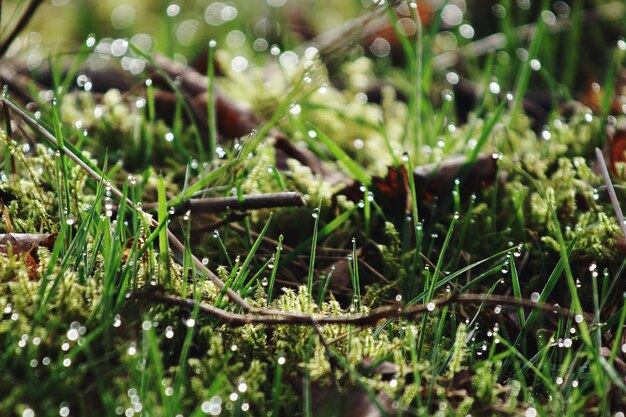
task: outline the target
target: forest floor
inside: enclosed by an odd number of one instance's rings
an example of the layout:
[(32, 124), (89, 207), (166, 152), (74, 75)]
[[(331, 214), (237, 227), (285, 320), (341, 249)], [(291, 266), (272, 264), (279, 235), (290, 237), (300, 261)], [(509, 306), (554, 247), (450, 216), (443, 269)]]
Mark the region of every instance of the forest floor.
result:
[(264, 2), (156, 1), (94, 2), (33, 0), (1, 3), (0, 64), (0, 216), (0, 415), (7, 416), (342, 416), (591, 415), (623, 417), (626, 410), (626, 225), (619, 205), (626, 200), (626, 5), (621, 1), (385, 1), (268, 0)]

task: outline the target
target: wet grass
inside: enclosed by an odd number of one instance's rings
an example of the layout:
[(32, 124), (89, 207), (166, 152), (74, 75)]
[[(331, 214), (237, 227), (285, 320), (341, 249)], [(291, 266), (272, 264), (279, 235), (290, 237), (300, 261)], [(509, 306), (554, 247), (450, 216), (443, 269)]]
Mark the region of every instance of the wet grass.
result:
[[(626, 321), (620, 229), (601, 177), (593, 169), (596, 145), (604, 148), (611, 166), (617, 156), (605, 128), (620, 130), (624, 113), (611, 113), (612, 98), (621, 101), (620, 78), (626, 45), (609, 29), (580, 29), (596, 9), (581, 0), (526, 6), (508, 1), (493, 7), (496, 28), (480, 20), (479, 5), (468, 4), (466, 13), (453, 2), (416, 22), (417, 9), (405, 3), (393, 8), (355, 2), (340, 6), (320, 1), (311, 15), (380, 16), (398, 43), (382, 39), (342, 50), (344, 43), (360, 43), (359, 35), (340, 35), (316, 54), (296, 23), (297, 1), (277, 7), (231, 3), (148, 5), (130, 2), (138, 17), (127, 25), (117, 8), (101, 5), (91, 10), (71, 4), (78, 19), (68, 24), (67, 36), (80, 46), (98, 21), (114, 25), (68, 57), (50, 55), (49, 80), (34, 71), (22, 82), (4, 75), (1, 176), (0, 307), (0, 414), (21, 416), (136, 415), (349, 415), (370, 410), (371, 415), (623, 415), (625, 404), (623, 327)], [(119, 77), (118, 66), (153, 68), (155, 52), (192, 63), (193, 51), (208, 50), (200, 76), (209, 105), (202, 107), (181, 79), (161, 67), (155, 72), (139, 71), (125, 90), (96, 91), (79, 76), (105, 59), (110, 66), (93, 71)], [(179, 212), (188, 199), (278, 192), (301, 191), (308, 205), (234, 213)], [(437, 56), (472, 44), (477, 36), (499, 31), (507, 41), (481, 57), (464, 57), (453, 71), (435, 66)], [(388, 314), (364, 326), (341, 323), (388, 305), (401, 312), (424, 307), (414, 315)], [(533, 129), (532, 93), (545, 91), (551, 105), (543, 125)], [(246, 324), (246, 319), (275, 318), (313, 315), (309, 325)], [(582, 66), (589, 66), (600, 80), (595, 104), (585, 94)], [(225, 114), (212, 99), (224, 93), (252, 108)], [(227, 137), (225, 125), (246, 126), (248, 113), (259, 119), (254, 131), (240, 138)], [(604, 50), (604, 63), (559, 56), (561, 49), (579, 49), (583, 55)], [(475, 84), (473, 106), (464, 108), (461, 86)], [(42, 49), (23, 44), (21, 53), (32, 64)], [(135, 35), (156, 26), (149, 48)], [(21, 56), (9, 48), (7, 68), (17, 68)], [(523, 24), (535, 25), (532, 39), (518, 36)], [(175, 100), (168, 113), (161, 110), (164, 91)], [(614, 171), (612, 180), (620, 195), (625, 179)], [(316, 34), (328, 29), (313, 17), (308, 21)], [(404, 18), (414, 23), (412, 34), (398, 29)], [(10, 234), (27, 234), (28, 244), (22, 247)], [(560, 20), (572, 22), (569, 30), (556, 30)], [(279, 147), (281, 138), (301, 148)], [(471, 303), (461, 296), (483, 294)], [(335, 316), (338, 324), (317, 324)], [(470, 111), (464, 123), (458, 109)], [(152, 211), (141, 207), (156, 202)]]

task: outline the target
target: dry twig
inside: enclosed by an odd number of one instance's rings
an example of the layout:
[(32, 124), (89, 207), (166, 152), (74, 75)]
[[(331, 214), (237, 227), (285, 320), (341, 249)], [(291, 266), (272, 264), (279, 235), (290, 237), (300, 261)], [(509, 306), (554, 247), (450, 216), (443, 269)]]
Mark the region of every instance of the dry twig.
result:
[[(537, 303), (527, 299), (521, 299), (507, 296), (484, 294), (456, 294), (449, 297), (434, 298), (430, 303), (411, 306), (391, 305), (378, 308), (367, 314), (357, 314), (349, 316), (327, 316), (288, 312), (266, 309), (259, 310), (254, 314), (244, 314), (232, 313), (205, 303), (199, 303), (194, 300), (172, 295), (165, 294), (161, 292), (153, 291), (149, 292), (135, 293), (135, 299), (146, 299), (158, 303), (173, 305), (192, 310), (197, 307), (199, 312), (212, 316), (232, 325), (260, 324), (275, 325), (307, 325), (314, 326), (330, 324), (340, 324), (362, 326), (374, 326), (381, 320), (397, 318), (403, 318), (410, 319), (430, 312), (448, 305), (461, 304), (505, 305), (540, 310), (548, 314), (552, 314), (567, 318), (575, 318), (576, 314), (570, 310), (543, 303)], [(591, 315), (583, 313), (582, 317), (588, 321), (594, 320)]]
[[(4, 56), (4, 55), (14, 40), (17, 36), (27, 25), (31, 19), (34, 15), (37, 9), (43, 2), (42, 0), (32, 0), (29, 4), (24, 12), (18, 21), (13, 28), (10, 34), (4, 39), (0, 45), (0, 57)], [(1, 7), (1, 1), (0, 4)]]
[[(286, 207), (301, 207), (306, 204), (300, 192), (281, 192), (279, 193), (271, 193), (256, 195), (244, 195), (240, 201), (238, 197), (218, 197), (212, 198), (190, 199), (177, 206), (174, 215), (179, 215), (188, 211), (208, 213), (216, 213), (231, 210), (251, 210), (267, 208)], [(145, 210), (157, 208), (158, 203), (147, 203), (142, 205)]]
[(608, 194), (615, 212), (617, 218), (620, 226), (625, 238), (626, 238), (626, 226), (624, 218), (614, 187), (612, 183), (604, 157), (602, 151), (598, 148), (595, 149), (598, 164), (604, 181), (607, 188)]

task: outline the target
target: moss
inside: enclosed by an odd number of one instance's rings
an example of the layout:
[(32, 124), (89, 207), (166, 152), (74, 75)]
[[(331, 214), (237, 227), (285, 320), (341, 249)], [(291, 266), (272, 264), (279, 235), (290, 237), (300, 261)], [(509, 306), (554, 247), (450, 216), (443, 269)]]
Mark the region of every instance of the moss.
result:
[(449, 373), (453, 375), (459, 372), (461, 369), (468, 351), (466, 337), (467, 339), (467, 327), (464, 323), (460, 323), (457, 329), (455, 340), (452, 349), (451, 354), (451, 358), (448, 366), (449, 370)]
[(479, 364), (474, 378), (472, 383), (476, 392), (476, 398), (483, 404), (490, 404), (494, 401), (497, 390), (496, 389), (497, 378), (502, 363), (497, 362), (495, 363), (489, 360), (485, 360)]
[(86, 171), (77, 166), (71, 166), (65, 177), (61, 177), (58, 155), (40, 144), (27, 152), (28, 156), (24, 155), (23, 151), (17, 149), (16, 143), (9, 140), (5, 137), (1, 137), (7, 147), (14, 149), (14, 154), (18, 163), (18, 169), (22, 169), (28, 174), (24, 176), (10, 176), (0, 183), (1, 190), (17, 197), (7, 205), (8, 218), (0, 224), (0, 231), (7, 231), (7, 223), (11, 224), (15, 233), (51, 233), (57, 231), (60, 214), (59, 200), (58, 195), (66, 195), (65, 191), (61, 192), (57, 189), (60, 185), (64, 189), (66, 182), (68, 187), (67, 196), (70, 206), (63, 207), (66, 215), (77, 217), (80, 212), (93, 204), (94, 198), (85, 192), (87, 177)]

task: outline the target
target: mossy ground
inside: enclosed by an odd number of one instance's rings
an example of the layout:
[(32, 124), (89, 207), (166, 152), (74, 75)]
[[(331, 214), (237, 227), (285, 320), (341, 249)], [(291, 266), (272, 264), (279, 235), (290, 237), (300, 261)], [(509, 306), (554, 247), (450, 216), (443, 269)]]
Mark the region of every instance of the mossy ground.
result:
[[(1, 233), (52, 234), (53, 244), (19, 248), (8, 238), (0, 256), (0, 414), (25, 416), (112, 415), (178, 416), (223, 415), (348, 415), (372, 410), (373, 415), (624, 415), (622, 328), (624, 324), (623, 250), (619, 246), (620, 227), (597, 168), (594, 149), (607, 143), (606, 126), (621, 126), (623, 115), (609, 115), (570, 99), (552, 110), (547, 125), (534, 131), (531, 116), (517, 110), (501, 95), (486, 93), (465, 124), (455, 118), (453, 88), (440, 73), (425, 82), (436, 94), (405, 100), (415, 68), (394, 67), (390, 58), (378, 59), (353, 52), (338, 63), (327, 63), (308, 48), (295, 66), (280, 66), (275, 59), (253, 61), (245, 72), (233, 70), (232, 59), (243, 51), (223, 49), (216, 56), (224, 73), (215, 79), (220, 88), (263, 120), (276, 118), (272, 131), (261, 128), (247, 137), (220, 141), (216, 158), (206, 157), (202, 135), (178, 108), (171, 124), (154, 116), (154, 89), (138, 74), (140, 89), (110, 89), (102, 95), (61, 87), (39, 95), (38, 122), (76, 147), (82, 159), (106, 172), (106, 181), (97, 181), (12, 115), (14, 127), (2, 130)], [(498, 294), (555, 304), (555, 315), (511, 305), (450, 304), (413, 318), (383, 320), (371, 326), (230, 324), (204, 312), (155, 302), (150, 293), (169, 293), (239, 314), (242, 310), (190, 262), (192, 253), (255, 307), (346, 318), (389, 305), (404, 307), (431, 303), (435, 296), (474, 293)], [(266, 209), (220, 224), (229, 215), (190, 212), (178, 217), (165, 204), (197, 186), (195, 197), (272, 193), (290, 190), (302, 192), (307, 206)], [(458, 181), (437, 181), (438, 168), (433, 168), (431, 187), (385, 176), (433, 163), (444, 164), (455, 156), (476, 157), (493, 154), (497, 171), (477, 187), (463, 170)], [(275, 145), (276, 130), (310, 153), (325, 170), (317, 173), (306, 158), (283, 160)], [(159, 202), (161, 213), (119, 207), (111, 186), (118, 186), (132, 202)], [(187, 246), (183, 254), (171, 249), (164, 234), (149, 225), (152, 217), (173, 230)], [(385, 79), (379, 102), (369, 101), (363, 92)], [(618, 46), (610, 63), (617, 73), (621, 69), (624, 52)], [(562, 306), (587, 314), (568, 317), (558, 314)], [(359, 199), (350, 190), (357, 178), (363, 178)], [(624, 177), (616, 174), (612, 179), (621, 194)], [(420, 101), (418, 133), (411, 122)], [(424, 39), (442, 41), (434, 31)], [(281, 39), (287, 49), (295, 36)], [(488, 67), (482, 76), (489, 84)]]

